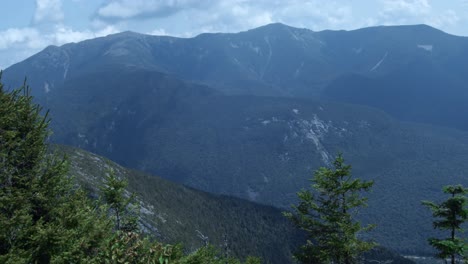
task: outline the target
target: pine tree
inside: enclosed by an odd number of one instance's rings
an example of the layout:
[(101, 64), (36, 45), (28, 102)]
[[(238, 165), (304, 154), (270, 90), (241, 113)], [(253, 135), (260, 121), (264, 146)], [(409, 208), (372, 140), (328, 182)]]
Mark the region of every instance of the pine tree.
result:
[(344, 159), (340, 153), (333, 163), (334, 169), (323, 167), (316, 171), (312, 180), (311, 190), (303, 190), (297, 193), (300, 200), (298, 205), (293, 207), (293, 212), (284, 212), (285, 216), (293, 221), (296, 226), (307, 232), (308, 236), (307, 244), (303, 245), (295, 256), (301, 263), (343, 263), (347, 264), (356, 263), (360, 254), (374, 247), (375, 243), (364, 241), (358, 238), (359, 233), (373, 228), (373, 226), (362, 227), (360, 223), (354, 219), (358, 209), (366, 205), (367, 198), (362, 197), (361, 193), (370, 189), (373, 185), (373, 181), (363, 181), (351, 178), (351, 165), (344, 165)]
[(84, 193), (73, 187), (71, 180), (67, 175), (68, 167), (66, 159), (54, 153), (50, 154), (46, 141), (49, 134), (47, 113), (41, 117), (41, 108), (33, 103), (29, 88), (26, 85), (12, 92), (6, 92), (0, 82), (0, 263), (53, 263), (68, 262), (73, 260), (87, 258), (93, 255), (92, 251), (102, 240), (108, 230), (108, 221), (97, 213), (86, 197)]
[(443, 192), (450, 195), (448, 199), (439, 204), (429, 201), (422, 201), (423, 205), (427, 206), (432, 212), (433, 216), (438, 220), (433, 221), (433, 226), (435, 229), (446, 230), (450, 232), (449, 238), (440, 239), (438, 238), (428, 238), (429, 244), (439, 251), (438, 252), (437, 256), (442, 259), (450, 258), (451, 264), (455, 264), (457, 258), (464, 259), (468, 258), (466, 250), (468, 246), (465, 240), (456, 236), (456, 232), (462, 231), (462, 224), (466, 222), (468, 218), (468, 210), (467, 206), (468, 202), (466, 195), (468, 192), (468, 188), (465, 188), (461, 185), (451, 185), (443, 187)]
[(115, 172), (111, 167), (106, 175), (104, 184), (100, 188), (102, 200), (109, 208), (112, 216), (115, 221), (115, 230), (120, 231), (126, 231), (133, 232), (138, 230), (138, 211), (136, 198), (134, 194), (125, 195), (125, 194), (128, 183), (126, 179), (121, 179), (117, 177)]

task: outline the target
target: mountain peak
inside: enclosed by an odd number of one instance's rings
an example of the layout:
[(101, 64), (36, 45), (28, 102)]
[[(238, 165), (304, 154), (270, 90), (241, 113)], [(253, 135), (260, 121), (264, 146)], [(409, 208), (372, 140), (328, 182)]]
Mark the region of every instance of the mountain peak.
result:
[(146, 34), (139, 33), (132, 31), (123, 31), (116, 33), (107, 35), (107, 37), (112, 38), (132, 38), (144, 36)]
[(356, 32), (360, 31), (365, 32), (378, 32), (411, 34), (409, 35), (417, 34), (430, 35), (441, 34), (449, 35), (449, 34), (431, 26), (426, 24), (416, 24), (412, 25), (383, 25), (364, 28), (353, 30), (350, 32)]
[(278, 23), (272, 23), (262, 26), (249, 30), (247, 31), (254, 31), (252, 32), (259, 31), (265, 31), (274, 32), (282, 30), (298, 29), (296, 28), (282, 23), (276, 22)]
[(128, 31), (117, 32), (119, 33), (110, 34), (109, 36), (115, 35), (128, 36), (136, 36), (141, 35), (143, 34), (139, 33), (133, 31), (127, 30)]

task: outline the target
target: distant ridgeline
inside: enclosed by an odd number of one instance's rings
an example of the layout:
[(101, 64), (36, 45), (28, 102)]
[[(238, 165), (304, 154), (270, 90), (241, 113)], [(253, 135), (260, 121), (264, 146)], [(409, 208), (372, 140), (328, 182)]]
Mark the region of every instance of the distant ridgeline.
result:
[[(421, 206), (421, 200), (442, 200), (441, 187), (450, 184), (468, 184), (468, 122), (465, 116), (468, 111), (468, 71), (468, 39), (447, 34), (425, 25), (369, 28), (351, 31), (315, 31), (274, 24), (236, 34), (205, 34), (189, 39), (145, 35), (127, 32), (57, 47), (53, 46), (5, 70), (2, 80), (10, 87), (17, 87), (27, 77), (38, 102), (51, 111), (54, 142), (75, 146), (104, 156), (125, 166), (154, 174), (211, 193), (231, 195), (278, 207), (287, 208), (296, 201), (296, 192), (310, 184), (309, 180), (314, 170), (329, 163), (338, 152), (342, 152), (353, 168), (354, 175), (366, 180), (373, 179), (375, 184), (369, 198), (369, 206), (362, 216), (364, 223), (375, 223), (378, 227), (369, 235), (383, 245), (407, 254), (432, 254), (426, 240), (433, 232), (430, 212)], [(220, 200), (212, 206), (224, 206)], [(207, 236), (215, 238), (220, 233)]]

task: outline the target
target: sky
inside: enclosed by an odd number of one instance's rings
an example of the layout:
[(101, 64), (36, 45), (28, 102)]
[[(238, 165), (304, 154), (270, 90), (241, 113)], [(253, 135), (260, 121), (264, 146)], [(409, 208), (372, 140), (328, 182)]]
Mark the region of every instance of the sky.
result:
[(316, 31), (328, 29), (337, 30), (351, 30), (369, 26), (390, 25), (427, 24), (451, 34), (468, 37), (468, 0), (0, 0), (2, 13), (0, 27), (0, 70), (21, 61), (50, 45), (61, 45), (129, 30), (146, 34), (191, 37), (208, 32), (236, 32), (243, 31), (271, 23), (280, 22), (291, 26), (310, 29)]

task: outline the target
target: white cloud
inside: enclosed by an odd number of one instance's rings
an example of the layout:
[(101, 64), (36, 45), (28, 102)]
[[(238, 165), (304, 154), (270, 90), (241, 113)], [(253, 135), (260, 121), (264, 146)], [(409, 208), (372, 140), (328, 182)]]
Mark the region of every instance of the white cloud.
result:
[(432, 8), (428, 0), (381, 0), (382, 8), (380, 12), (378, 13), (378, 17), (374, 18), (378, 24), (387, 25), (412, 24), (418, 23), (422, 23), (431, 14)]
[(114, 1), (109, 1), (104, 5), (98, 9), (97, 14), (100, 18), (107, 19), (126, 19), (151, 16), (166, 16), (187, 8), (197, 8), (201, 6), (209, 5), (211, 1), (206, 0), (202, 1), (196, 0), (112, 0)]
[(275, 15), (281, 19), (284, 23), (315, 29), (347, 29), (355, 27), (357, 24), (361, 24), (365, 23), (358, 18), (354, 18), (352, 8), (349, 6), (332, 1), (322, 2), (324, 1), (292, 1), (292, 3), (281, 7), (277, 9)]
[(387, 13), (398, 14), (421, 15), (430, 13), (432, 8), (428, 0), (382, 0), (383, 4), (384, 12)]
[(41, 36), (38, 30), (29, 27), (27, 28), (11, 28), (0, 32), (0, 49), (6, 49), (20, 45), (24, 46), (25, 44), (29, 48), (33, 49), (41, 46), (40, 40)]
[[(454, 29), (456, 28), (462, 19), (453, 9), (441, 10), (440, 7), (436, 9), (431, 6), (429, 0), (381, 0), (382, 10), (377, 17), (375, 17), (369, 20), (374, 25), (380, 24), (387, 25), (418, 24), (424, 23), (437, 28), (445, 30)], [(461, 0), (459, 4), (468, 3), (468, 0)]]
[(430, 25), (435, 27), (440, 28), (450, 27), (456, 25), (460, 20), (459, 16), (457, 14), (454, 10), (447, 10), (430, 18), (426, 20), (426, 23), (430, 24)]
[(88, 39), (104, 36), (115, 33), (120, 32), (116, 28), (112, 26), (108, 26), (100, 30), (96, 31), (84, 30), (86, 31), (77, 31), (65, 26), (61, 25), (57, 26), (55, 32), (45, 36), (50, 42), (56, 45), (60, 45), (73, 42), (77, 42), (82, 41)]
[(2, 31), (0, 31), (0, 50), (12, 48), (23, 47), (31, 49), (37, 49), (44, 48), (48, 45), (60, 45), (72, 42), (77, 42), (88, 39), (107, 35), (119, 32), (117, 28), (110, 26), (104, 28), (97, 31), (92, 31), (88, 30), (82, 31), (76, 31), (63, 25), (57, 25), (52, 32), (44, 33), (46, 32), (41, 32), (37, 29), (28, 27), (26, 28), (13, 28)]
[(120, 32), (120, 30), (113, 26), (109, 26), (93, 31), (90, 30), (78, 31), (66, 26), (60, 24), (55, 26), (52, 30), (45, 32), (38, 29), (29, 27), (23, 28), (11, 28), (0, 32), (0, 55), (1, 67), (6, 67), (14, 63), (24, 59), (40, 51), (49, 45), (61, 45), (72, 42), (77, 42), (93, 38), (104, 36), (115, 33)]
[(45, 22), (58, 22), (63, 20), (64, 18), (64, 14), (62, 10), (62, 4), (61, 0), (36, 0), (36, 9), (34, 14), (33, 21), (36, 25), (37, 24)]
[(275, 22), (281, 22), (295, 26), (318, 28), (353, 28), (364, 25), (364, 19), (353, 19), (353, 12), (350, 6), (339, 1), (307, 0), (291, 0), (287, 1), (281, 0), (206, 0), (202, 1), (196, 0), (109, 0), (96, 12), (98, 20), (114, 21), (123, 21), (131, 19), (170, 19), (178, 16), (177, 24), (185, 24), (185, 31), (190, 31), (194, 34), (203, 32), (240, 31)]
[(410, 24), (423, 23), (425, 17), (429, 16), (431, 12), (432, 8), (428, 0), (380, 0), (382, 7), (381, 11), (378, 13), (378, 17), (374, 19), (379, 22), (376, 24), (385, 25), (399, 25)]
[(155, 29), (149, 32), (146, 33), (150, 35), (160, 36), (164, 36), (171, 35), (167, 33), (165, 29), (161, 28), (156, 28), (158, 29)]
[[(78, 42), (84, 40), (119, 32), (121, 31), (117, 25), (108, 25), (104, 23), (91, 23), (92, 29), (76, 30), (64, 24), (64, 14), (62, 10), (62, 0), (35, 0), (36, 6), (35, 12), (33, 16), (31, 25), (27, 27), (14, 28), (10, 28), (0, 31), (0, 60), (3, 68), (13, 63), (26, 58), (38, 52), (49, 45), (61, 45), (72, 42)], [(83, 1), (81, 0), (73, 0), (76, 1)]]
[(274, 22), (272, 13), (267, 11), (263, 11), (265, 12), (259, 12), (258, 14), (248, 17), (246, 21), (248, 22), (246, 23), (252, 27), (257, 27)]
[(278, 22), (284, 23), (292, 26), (310, 28), (314, 30), (329, 29), (352, 29), (365, 25), (365, 20), (360, 18), (356, 19), (353, 18), (353, 11), (351, 7), (337, 1), (307, 0), (291, 0), (287, 1), (275, 0), (220, 0), (208, 7), (200, 8), (191, 8), (186, 10), (182, 10), (172, 16), (153, 21), (167, 29), (171, 27), (171, 34), (173, 30), (172, 24), (184, 25), (183, 29), (178, 31), (186, 33), (175, 35), (184, 36), (192, 36), (206, 32), (234, 32), (243, 31), (271, 23)]

